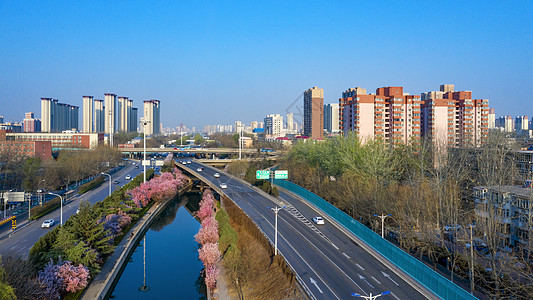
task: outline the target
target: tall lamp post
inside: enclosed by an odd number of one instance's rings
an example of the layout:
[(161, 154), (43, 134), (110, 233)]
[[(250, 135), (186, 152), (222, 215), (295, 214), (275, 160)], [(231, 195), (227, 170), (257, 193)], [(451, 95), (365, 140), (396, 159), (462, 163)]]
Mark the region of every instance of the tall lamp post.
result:
[(239, 160), (241, 160), (242, 154), (242, 130), (240, 126), (239, 127)]
[(101, 172), (102, 175), (106, 175), (109, 176), (109, 198), (111, 195), (111, 188), (112, 190), (111, 186), (111, 182), (112, 178), (111, 180), (111, 175), (103, 172)]
[(390, 294), (390, 291), (385, 291), (380, 294), (376, 295), (374, 295), (371, 293), (370, 292), (370, 296), (365, 296), (355, 293), (350, 294), (355, 297), (358, 297), (363, 298), (369, 300), (373, 300), (381, 296), (385, 295)]
[(144, 119), (140, 120), (143, 125), (143, 131), (144, 137), (143, 135), (144, 145), (144, 156), (142, 164), (143, 164), (144, 179), (144, 183), (146, 183), (146, 125), (147, 125), (151, 122)]
[(379, 217), (381, 220), (382, 225), (381, 232), (381, 237), (384, 238), (384, 222), (387, 217), (391, 216), (391, 214), (383, 215), (385, 214), (379, 215), (374, 214), (375, 217)]
[(7, 204), (6, 206), (7, 202), (5, 198), (4, 200), (5, 193), (4, 195), (4, 191), (1, 191), (1, 195), (2, 195), (1, 199), (4, 203), (4, 217), (3, 217), (5, 220), (6, 216), (6, 212)]
[(60, 197), (60, 204), (61, 202), (60, 208), (61, 206), (60, 213), (60, 224), (62, 227), (63, 221), (62, 223), (63, 217), (63, 211), (62, 207), (63, 201), (63, 197), (61, 195), (49, 192), (48, 194), (55, 196)]
[(276, 206), (275, 208), (269, 207), (267, 207), (275, 212), (275, 255), (277, 255), (278, 250), (277, 252), (278, 246), (277, 248), (278, 240), (278, 231), (277, 227), (278, 219), (278, 212), (282, 209), (286, 207), (287, 206), (279, 207)]

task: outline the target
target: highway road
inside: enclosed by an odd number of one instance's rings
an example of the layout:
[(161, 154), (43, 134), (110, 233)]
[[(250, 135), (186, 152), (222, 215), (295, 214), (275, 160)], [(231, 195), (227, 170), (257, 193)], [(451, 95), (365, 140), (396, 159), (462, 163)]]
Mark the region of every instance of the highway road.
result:
[[(32, 246), (37, 242), (39, 238), (53, 228), (41, 228), (42, 222), (47, 219), (54, 219), (55, 223), (54, 227), (60, 223), (60, 209), (57, 210), (32, 222), (24, 227), (16, 230), (12, 235), (0, 241), (0, 255), (5, 256), (20, 256), (26, 259)], [(101, 186), (82, 195), (77, 195), (69, 200), (63, 207), (63, 223), (66, 222), (71, 215), (75, 214), (82, 200), (86, 200), (93, 204), (104, 199), (109, 195), (109, 177), (105, 176), (106, 180)], [(119, 185), (112, 184), (112, 190), (124, 185), (128, 182), (125, 178), (129, 173), (133, 178), (142, 172), (142, 165), (137, 170), (131, 163), (112, 175), (111, 181), (119, 180)]]
[[(335, 226), (328, 222), (328, 218), (324, 216), (325, 225), (315, 225), (310, 219), (320, 214), (299, 199), (281, 191), (278, 204), (248, 184), (227, 175), (222, 171), (194, 162), (183, 166), (195, 171), (200, 167), (204, 167), (203, 172), (198, 172), (214, 185), (220, 187), (220, 183), (226, 183), (228, 187), (222, 191), (250, 216), (271, 241), (274, 241), (274, 231), (275, 214), (269, 207), (280, 205), (286, 206), (278, 214), (278, 248), (287, 261), (298, 274), (306, 288), (314, 299), (356, 299), (350, 295), (355, 292), (362, 295), (377, 294), (391, 290), (391, 294), (380, 297), (380, 299), (427, 299), (423, 295), (367, 252), (356, 242)], [(221, 174), (220, 179), (213, 176), (217, 172)]]

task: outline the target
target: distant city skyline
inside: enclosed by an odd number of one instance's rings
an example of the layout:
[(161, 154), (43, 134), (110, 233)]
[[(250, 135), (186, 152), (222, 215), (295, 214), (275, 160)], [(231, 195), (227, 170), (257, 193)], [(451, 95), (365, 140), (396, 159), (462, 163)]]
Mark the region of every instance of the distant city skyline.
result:
[[(82, 107), (82, 95), (91, 95), (100, 99), (104, 93), (128, 96), (138, 108), (143, 100), (158, 99), (162, 102), (161, 120), (164, 127), (176, 127), (181, 123), (200, 128), (210, 123), (231, 124), (237, 119), (245, 123), (263, 120), (266, 115), (293, 112), (295, 121), (301, 122), (303, 107), (303, 91), (315, 86), (324, 89), (324, 104), (336, 103), (346, 89), (362, 86), (371, 89), (384, 86), (404, 86), (405, 92), (415, 95), (430, 91), (441, 83), (454, 83), (456, 90), (472, 91), (478, 98), (488, 99), (497, 116), (533, 115), (533, 95), (526, 92), (533, 81), (533, 60), (528, 56), (533, 45), (533, 20), (529, 17), (533, 7), (532, 1), (501, 2), (497, 1), (432, 3), (368, 2), (269, 1), (264, 3), (246, 2), (219, 3), (206, 1), (198, 3), (167, 3), (156, 5), (150, 3), (90, 2), (82, 3), (0, 2), (0, 37), (4, 42), (0, 50), (3, 59), (0, 69), (0, 113), (7, 121), (22, 121), (25, 112), (32, 111), (40, 118), (40, 98), (52, 97), (60, 102)], [(113, 17), (113, 23), (102, 21), (104, 13)], [(349, 17), (345, 12), (361, 12)]]

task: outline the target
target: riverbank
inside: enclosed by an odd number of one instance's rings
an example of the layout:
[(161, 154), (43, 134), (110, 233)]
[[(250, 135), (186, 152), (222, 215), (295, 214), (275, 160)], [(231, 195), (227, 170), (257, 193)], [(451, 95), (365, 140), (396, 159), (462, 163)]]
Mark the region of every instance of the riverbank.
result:
[[(134, 237), (126, 238), (131, 234), (126, 234), (124, 239), (117, 245), (113, 253), (102, 267), (100, 273), (97, 274), (83, 294), (81, 298), (85, 300), (104, 299), (111, 293), (113, 285), (122, 271), (127, 259), (135, 248), (135, 246), (150, 226), (152, 222), (159, 214), (174, 198), (172, 198), (153, 205), (146, 213), (130, 230)], [(190, 180), (187, 185), (179, 191), (177, 197), (179, 197), (189, 190), (192, 186), (192, 182)]]

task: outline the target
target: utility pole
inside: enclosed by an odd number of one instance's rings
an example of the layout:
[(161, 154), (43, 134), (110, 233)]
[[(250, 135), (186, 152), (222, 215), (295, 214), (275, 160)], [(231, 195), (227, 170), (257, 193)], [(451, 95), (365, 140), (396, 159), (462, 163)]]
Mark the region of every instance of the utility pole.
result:
[(146, 126), (151, 122), (144, 119), (140, 120), (143, 125), (143, 130), (144, 134), (143, 138), (144, 142), (144, 156), (142, 164), (143, 164), (144, 174), (144, 183), (146, 183)]

